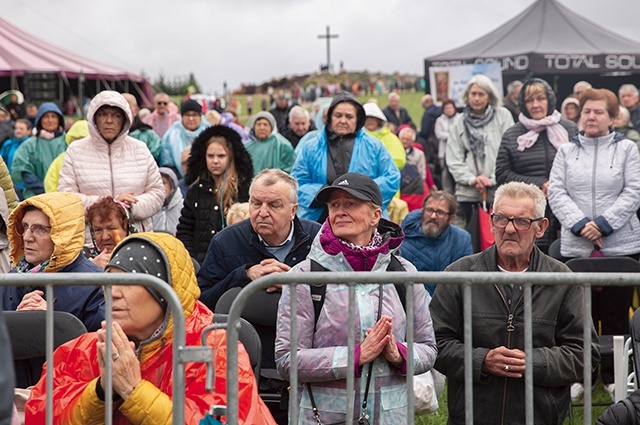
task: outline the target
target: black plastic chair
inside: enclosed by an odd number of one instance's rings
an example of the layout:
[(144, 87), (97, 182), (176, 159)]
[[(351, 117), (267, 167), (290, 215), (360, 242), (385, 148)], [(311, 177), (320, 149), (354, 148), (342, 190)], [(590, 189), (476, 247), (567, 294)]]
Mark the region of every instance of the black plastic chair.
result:
[[(286, 390), (288, 383), (279, 376), (275, 367), (275, 345), (277, 314), (280, 292), (267, 293), (263, 290), (253, 295), (246, 304), (241, 316), (254, 326), (260, 336), (262, 344), (262, 359), (260, 377), (263, 384), (259, 394), (266, 403), (283, 406), (288, 394)], [(229, 290), (222, 295), (216, 304), (214, 314), (228, 314), (235, 299), (242, 288), (237, 287)]]
[[(566, 264), (573, 272), (600, 273), (635, 273), (640, 272), (640, 262), (630, 257), (591, 257), (587, 258), (574, 258), (567, 261)], [(601, 359), (601, 368), (604, 361), (608, 367), (612, 367), (613, 357), (613, 332), (600, 332), (599, 340)], [(593, 308), (597, 309), (597, 300), (602, 299), (606, 300), (615, 298), (622, 287), (604, 287), (600, 288), (592, 288), (593, 298)], [(614, 333), (625, 337), (629, 334), (628, 323), (628, 307), (626, 312), (621, 310), (620, 326), (622, 324), (622, 330)], [(598, 330), (598, 322), (594, 324)], [(628, 296), (632, 298), (632, 291)]]
[[(46, 354), (46, 311), (5, 311), (4, 315), (11, 342), (16, 373), (16, 387), (23, 388), (36, 384), (40, 377), (45, 360)], [(76, 338), (87, 332), (83, 323), (75, 316), (67, 312), (54, 311), (54, 349), (66, 342)]]
[[(258, 332), (256, 330), (247, 320), (240, 318), (240, 327), (238, 337), (239, 340), (243, 345), (249, 357), (251, 365), (258, 384), (259, 386), (262, 352), (262, 346)], [(213, 324), (227, 324), (228, 320), (228, 314), (215, 313), (213, 320)], [(211, 329), (208, 326), (205, 330)]]

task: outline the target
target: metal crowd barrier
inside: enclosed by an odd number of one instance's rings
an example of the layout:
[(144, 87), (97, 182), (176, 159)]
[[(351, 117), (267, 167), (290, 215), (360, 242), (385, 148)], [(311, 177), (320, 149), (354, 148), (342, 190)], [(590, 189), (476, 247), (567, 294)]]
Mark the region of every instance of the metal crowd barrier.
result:
[[(153, 288), (164, 297), (173, 316), (173, 392), (172, 396), (173, 404), (172, 424), (184, 424), (185, 379), (184, 374), (184, 364), (188, 362), (211, 362), (212, 356), (212, 351), (210, 347), (185, 346), (185, 319), (180, 299), (167, 283), (155, 277), (143, 274), (123, 273), (49, 273), (45, 274), (0, 274), (0, 286), (32, 286), (45, 287), (45, 295), (47, 300), (53, 299), (53, 286), (103, 286), (105, 291), (106, 305), (107, 340), (111, 342), (112, 307), (111, 290), (113, 285), (131, 286), (140, 285)], [(46, 315), (46, 359), (47, 365), (52, 365), (53, 359), (53, 303), (48, 301)], [(106, 362), (107, 376), (105, 384), (105, 425), (112, 425), (113, 397), (111, 363)], [(46, 380), (46, 425), (53, 425), (53, 372), (53, 368), (48, 366)], [(112, 357), (112, 345), (107, 343), (106, 358)]]
[[(376, 284), (387, 283), (403, 284), (407, 289), (407, 359), (413, 359), (413, 284), (463, 285), (465, 406), (466, 424), (473, 425), (472, 328), (472, 285), (495, 285), (515, 284), (523, 287), (524, 301), (525, 360), (528, 365), (533, 363), (532, 324), (532, 285), (577, 285), (583, 288), (585, 313), (583, 325), (584, 349), (584, 424), (591, 424), (592, 408), (591, 345), (592, 341), (591, 328), (591, 286), (640, 286), (640, 273), (523, 273), (519, 274), (492, 272), (341, 272), (330, 273), (316, 272), (312, 273), (288, 273), (265, 276), (249, 284), (242, 289), (233, 303), (228, 317), (227, 402), (227, 420), (230, 425), (238, 425), (238, 377), (233, 371), (237, 370), (238, 354), (237, 346), (238, 332), (236, 324), (250, 296), (275, 284), (289, 285), (291, 289), (291, 347), (297, 347), (297, 306), (295, 284), (334, 284), (338, 282), (349, 286), (348, 346), (352, 348), (355, 343), (355, 285), (362, 283)], [(533, 425), (533, 368), (525, 368), (525, 417), (527, 425)], [(347, 418), (354, 416), (354, 350), (350, 349), (348, 354), (347, 389)], [(297, 423), (298, 412), (298, 376), (296, 368), (292, 366), (290, 377), (290, 400), (289, 413), (290, 423)], [(414, 424), (413, 383), (413, 368), (407, 367), (408, 402), (407, 415), (409, 424)], [(294, 349), (291, 353), (291, 365), (297, 365), (297, 354)]]

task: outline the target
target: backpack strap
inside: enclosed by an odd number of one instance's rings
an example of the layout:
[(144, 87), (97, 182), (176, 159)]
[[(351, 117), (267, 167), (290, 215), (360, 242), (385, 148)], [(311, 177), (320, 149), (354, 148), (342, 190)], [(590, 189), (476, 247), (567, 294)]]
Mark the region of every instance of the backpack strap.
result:
[[(326, 292), (326, 284), (320, 285), (310, 285), (312, 301), (313, 301), (315, 318), (314, 323), (314, 330), (324, 303)], [(391, 259), (386, 271), (405, 271), (403, 265), (395, 255), (391, 255)], [(394, 284), (404, 310), (406, 311), (406, 287), (401, 284)], [(329, 271), (313, 259), (310, 259), (310, 271), (314, 272), (321, 271)]]
[[(312, 301), (313, 301), (315, 317), (314, 324), (314, 331), (321, 311), (323, 306), (326, 292), (326, 284), (322, 284), (320, 285), (310, 285)], [(313, 259), (310, 259), (310, 271), (314, 272), (323, 271), (329, 271)]]

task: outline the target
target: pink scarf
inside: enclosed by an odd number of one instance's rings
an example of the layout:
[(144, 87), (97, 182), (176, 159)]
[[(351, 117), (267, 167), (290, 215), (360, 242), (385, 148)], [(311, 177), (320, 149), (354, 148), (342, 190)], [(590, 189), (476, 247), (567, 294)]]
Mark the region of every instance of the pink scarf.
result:
[(562, 144), (568, 142), (568, 132), (559, 122), (561, 118), (561, 113), (555, 110), (552, 114), (547, 116), (540, 120), (536, 120), (528, 118), (521, 113), (519, 116), (519, 120), (529, 131), (517, 138), (518, 147), (518, 151), (522, 151), (533, 146), (538, 139), (540, 132), (546, 130), (550, 143), (558, 150)]

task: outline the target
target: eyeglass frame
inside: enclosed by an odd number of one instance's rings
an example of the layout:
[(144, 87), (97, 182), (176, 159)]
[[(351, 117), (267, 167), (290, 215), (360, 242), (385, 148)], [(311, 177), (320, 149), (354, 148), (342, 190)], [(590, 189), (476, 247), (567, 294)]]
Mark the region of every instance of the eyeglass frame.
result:
[(431, 216), (434, 212), (438, 218), (444, 218), (452, 215), (454, 214), (450, 212), (446, 212), (442, 210), (436, 210), (432, 208), (428, 207), (424, 207), (423, 212), (428, 215), (426, 216)]
[(26, 233), (29, 229), (34, 236), (34, 237), (38, 238), (42, 238), (47, 235), (47, 231), (50, 233), (52, 226), (46, 226), (42, 224), (34, 224), (28, 225), (22, 222), (16, 226), (16, 230), (17, 234), (23, 238)]
[[(492, 225), (498, 228), (503, 229), (507, 227), (511, 222), (515, 230), (521, 231), (525, 231), (529, 230), (534, 222), (538, 222), (544, 219), (546, 217), (540, 217), (531, 219), (524, 217), (516, 217), (510, 218), (501, 214), (492, 213), (490, 217), (491, 217), (491, 221)], [(516, 224), (516, 220), (525, 220), (528, 222), (528, 226), (525, 228), (518, 227)], [(494, 219), (499, 219), (503, 218), (507, 220), (506, 224), (503, 227), (495, 223)]]

